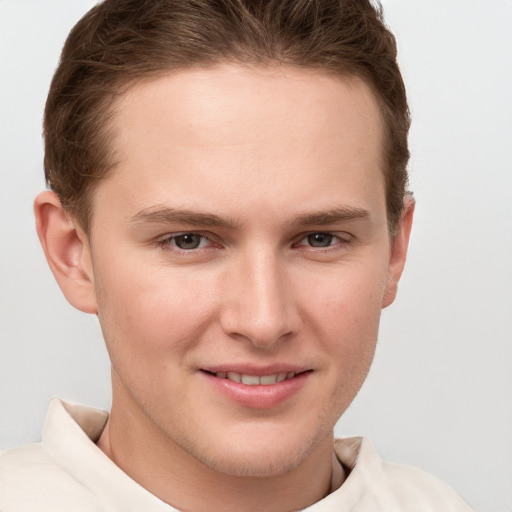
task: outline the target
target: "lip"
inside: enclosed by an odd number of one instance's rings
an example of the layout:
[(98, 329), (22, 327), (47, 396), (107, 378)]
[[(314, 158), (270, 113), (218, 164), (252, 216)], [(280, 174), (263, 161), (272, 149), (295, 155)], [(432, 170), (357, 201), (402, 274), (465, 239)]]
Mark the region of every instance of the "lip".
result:
[(242, 374), (263, 376), (278, 373), (288, 373), (293, 372), (298, 374), (312, 369), (310, 367), (285, 363), (275, 363), (263, 366), (244, 364), (226, 364), (201, 367), (200, 370), (211, 373), (226, 372), (234, 372)]
[[(227, 366), (223, 365), (201, 369), (200, 374), (216, 392), (245, 407), (256, 409), (269, 409), (278, 406), (291, 398), (301, 390), (312, 373), (312, 370), (290, 365), (274, 365), (260, 368), (243, 365)], [(217, 377), (214, 373), (231, 371), (242, 374), (263, 376), (278, 373), (287, 373), (292, 372), (296, 373), (295, 377), (274, 384), (264, 385), (248, 385), (230, 380), (226, 378)]]

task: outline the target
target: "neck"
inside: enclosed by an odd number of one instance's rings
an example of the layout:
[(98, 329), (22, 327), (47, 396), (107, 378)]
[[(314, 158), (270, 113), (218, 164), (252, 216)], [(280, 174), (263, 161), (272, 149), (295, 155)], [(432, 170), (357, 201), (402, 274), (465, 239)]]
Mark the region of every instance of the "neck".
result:
[(302, 509), (320, 500), (343, 483), (345, 475), (342, 467), (333, 455), (333, 437), (329, 435), (300, 465), (285, 473), (267, 477), (235, 476), (218, 471), (198, 460), (175, 443), (143, 414), (126, 413), (125, 407), (115, 407), (115, 399), (110, 418), (98, 442), (98, 447), (134, 480), (163, 501), (180, 510), (199, 512), (261, 511), (278, 512)]

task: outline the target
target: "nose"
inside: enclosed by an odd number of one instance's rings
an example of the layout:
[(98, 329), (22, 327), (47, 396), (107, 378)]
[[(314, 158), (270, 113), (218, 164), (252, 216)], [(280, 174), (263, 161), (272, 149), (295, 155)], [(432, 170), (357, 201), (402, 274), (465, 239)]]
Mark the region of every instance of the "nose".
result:
[(263, 252), (240, 258), (227, 274), (224, 283), (224, 297), (221, 315), (221, 325), (224, 332), (232, 337), (248, 340), (257, 348), (271, 348), (280, 340), (293, 334), (298, 331), (301, 322), (293, 291), (293, 285), (286, 267), (286, 262), (280, 260), (279, 256), (272, 253)]

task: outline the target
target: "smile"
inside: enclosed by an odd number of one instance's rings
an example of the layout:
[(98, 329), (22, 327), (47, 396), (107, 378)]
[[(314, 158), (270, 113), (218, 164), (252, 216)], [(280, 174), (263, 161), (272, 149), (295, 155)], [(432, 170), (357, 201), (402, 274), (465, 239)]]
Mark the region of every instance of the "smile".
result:
[(286, 380), (294, 378), (296, 376), (296, 372), (283, 372), (260, 376), (256, 375), (251, 375), (234, 372), (216, 372), (214, 375), (219, 378), (228, 379), (234, 382), (240, 383), (251, 386), (258, 385), (271, 385), (282, 382)]
[(216, 393), (220, 393), (231, 401), (252, 409), (268, 409), (279, 405), (287, 401), (300, 392), (313, 373), (313, 369), (294, 368), (295, 372), (290, 368), (268, 368), (263, 369), (249, 368), (245, 369), (235, 368), (224, 367), (220, 368), (203, 369), (199, 372), (205, 377), (207, 382)]

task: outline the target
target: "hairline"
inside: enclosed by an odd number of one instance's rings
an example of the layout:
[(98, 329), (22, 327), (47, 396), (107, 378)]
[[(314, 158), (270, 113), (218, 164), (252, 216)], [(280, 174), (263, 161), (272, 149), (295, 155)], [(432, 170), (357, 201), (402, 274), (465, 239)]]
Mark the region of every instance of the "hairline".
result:
[(317, 73), (345, 80), (354, 83), (364, 83), (369, 89), (377, 103), (379, 113), (381, 136), (381, 167), (379, 171), (383, 173), (386, 202), (386, 216), (391, 236), (394, 236), (399, 219), (391, 219), (388, 204), (388, 196), (387, 175), (390, 171), (386, 162), (386, 156), (388, 152), (389, 136), (386, 120), (386, 106), (378, 91), (372, 82), (362, 71), (358, 73), (355, 68), (335, 69), (321, 64), (301, 64), (278, 59), (257, 58), (242, 60), (233, 56), (221, 56), (215, 59), (199, 60), (158, 69), (151, 71), (128, 74), (111, 83), (111, 92), (105, 95), (97, 106), (105, 108), (102, 125), (108, 136), (107, 151), (108, 155), (106, 159), (108, 163), (103, 173), (95, 176), (83, 192), (80, 208), (65, 207), (65, 209), (89, 238), (94, 212), (94, 198), (97, 187), (113, 173), (119, 166), (121, 160), (115, 159), (116, 151), (115, 144), (116, 136), (113, 129), (114, 119), (118, 111), (117, 106), (129, 91), (140, 85), (148, 84), (166, 76), (188, 70), (213, 68), (224, 65), (233, 65), (244, 68), (274, 69), (285, 68), (298, 70), (307, 73)]

